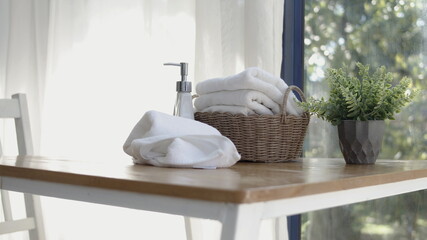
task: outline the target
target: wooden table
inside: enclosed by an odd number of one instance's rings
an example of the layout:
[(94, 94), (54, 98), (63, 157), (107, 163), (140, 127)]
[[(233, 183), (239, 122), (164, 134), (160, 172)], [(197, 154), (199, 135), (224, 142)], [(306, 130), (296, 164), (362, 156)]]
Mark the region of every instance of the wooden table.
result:
[(396, 161), (380, 160), (374, 165), (346, 165), (342, 159), (303, 159), (295, 162), (262, 164), (258, 163), (239, 163), (231, 168), (214, 170), (159, 168), (150, 166), (134, 165), (128, 159), (121, 159), (114, 163), (108, 163), (85, 161), (76, 161), (53, 158), (28, 156), (29, 157), (0, 157), (0, 188), (8, 190), (26, 192), (41, 195), (166, 213), (217, 220), (223, 223), (221, 239), (248, 240), (257, 239), (260, 221), (266, 218), (273, 218), (359, 202), (420, 190), (427, 189), (427, 161)]

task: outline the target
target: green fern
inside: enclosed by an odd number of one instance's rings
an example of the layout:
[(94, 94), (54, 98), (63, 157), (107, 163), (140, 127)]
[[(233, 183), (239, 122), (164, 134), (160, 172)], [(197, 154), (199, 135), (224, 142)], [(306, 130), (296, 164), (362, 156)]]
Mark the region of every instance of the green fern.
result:
[(394, 119), (394, 114), (399, 112), (406, 104), (412, 101), (417, 91), (410, 88), (411, 83), (411, 79), (404, 77), (397, 85), (393, 86), (393, 73), (387, 73), (384, 66), (377, 68), (371, 75), (369, 65), (365, 65), (357, 63), (358, 72), (356, 76), (351, 76), (347, 68), (328, 69), (326, 77), (330, 88), (330, 95), (328, 100), (311, 98), (306, 102), (299, 103), (302, 108), (320, 118), (330, 122), (334, 125), (340, 124), (342, 120), (358, 120), (362, 121), (371, 120), (375, 120)]

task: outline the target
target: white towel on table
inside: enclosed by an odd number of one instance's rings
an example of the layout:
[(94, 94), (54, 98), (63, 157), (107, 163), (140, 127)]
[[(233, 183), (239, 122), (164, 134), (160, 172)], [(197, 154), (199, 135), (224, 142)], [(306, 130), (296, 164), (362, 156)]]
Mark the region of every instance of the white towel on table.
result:
[(261, 114), (271, 115), (280, 113), (280, 108), (279, 104), (278, 104), (261, 92), (253, 90), (245, 90), (227, 91), (222, 91), (205, 94), (201, 95), (195, 99), (194, 104), (197, 111), (202, 111), (207, 108), (213, 106), (221, 105), (246, 107), (253, 111), (254, 113)]
[[(281, 105), (283, 101), (284, 93), (288, 87), (288, 86), (282, 79), (271, 74), (257, 67), (251, 67), (238, 74), (222, 78), (215, 78), (206, 80), (201, 82), (196, 85), (196, 91), (199, 96), (206, 94), (221, 91), (231, 91), (245, 89), (260, 91), (278, 104)], [(294, 115), (300, 115), (304, 112), (297, 104), (295, 101), (298, 101), (293, 93), (291, 93), (288, 98), (287, 107), (287, 112)]]
[(196, 121), (184, 118), (172, 116), (155, 111), (148, 111), (141, 119), (133, 129), (124, 144), (123, 148), (126, 153), (133, 157), (134, 163), (141, 164), (147, 164), (164, 167), (182, 167), (205, 168), (216, 168), (229, 167), (236, 163), (240, 158), (234, 144), (227, 138), (221, 135), (218, 130), (206, 124)]

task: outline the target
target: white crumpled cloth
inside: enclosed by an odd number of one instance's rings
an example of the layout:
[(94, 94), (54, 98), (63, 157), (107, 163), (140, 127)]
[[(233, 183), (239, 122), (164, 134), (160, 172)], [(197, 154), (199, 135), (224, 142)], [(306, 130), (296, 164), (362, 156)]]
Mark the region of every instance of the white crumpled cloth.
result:
[(240, 160), (240, 156), (234, 144), (227, 138), (221, 135), (219, 131), (209, 125), (193, 120), (169, 115), (155, 111), (149, 111), (144, 114), (140, 121), (136, 124), (123, 146), (124, 151), (133, 158), (134, 163), (139, 164), (148, 164), (161, 167), (203, 168), (219, 168), (230, 167)]

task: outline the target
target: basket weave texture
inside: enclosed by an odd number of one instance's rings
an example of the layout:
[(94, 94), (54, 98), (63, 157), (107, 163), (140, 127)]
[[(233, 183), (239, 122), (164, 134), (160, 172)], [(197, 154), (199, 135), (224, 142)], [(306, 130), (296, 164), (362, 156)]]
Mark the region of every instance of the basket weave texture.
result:
[(289, 86), (284, 95), (284, 101), (281, 107), (281, 113), (276, 115), (252, 115), (246, 116), (241, 114), (237, 114), (214, 112), (195, 112), (195, 119), (212, 126), (219, 130), (221, 134), (229, 138), (235, 145), (238, 151), (241, 155), (241, 160), (257, 162), (284, 162), (300, 158), (304, 139), (310, 118), (309, 113), (304, 113), (300, 116), (286, 114), (287, 101), (289, 93), (294, 90), (300, 95), (302, 100), (305, 101), (304, 95), (298, 87), (294, 86)]

